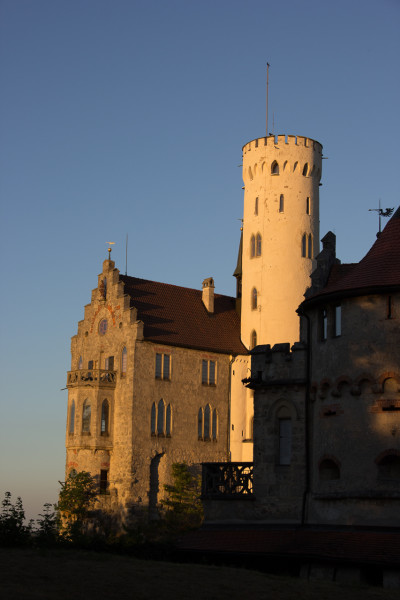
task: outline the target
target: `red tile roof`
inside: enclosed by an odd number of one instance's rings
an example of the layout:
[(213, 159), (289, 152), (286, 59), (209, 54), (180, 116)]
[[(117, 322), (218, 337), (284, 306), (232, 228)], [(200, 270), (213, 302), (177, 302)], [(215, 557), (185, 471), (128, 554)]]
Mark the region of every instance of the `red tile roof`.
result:
[(202, 291), (128, 276), (120, 275), (120, 280), (125, 284), (125, 293), (130, 296), (131, 304), (138, 310), (138, 318), (144, 322), (144, 336), (146, 340), (164, 344), (229, 354), (248, 354), (240, 339), (240, 319), (235, 309), (235, 298), (218, 294), (214, 295), (214, 313), (208, 313), (202, 301)]
[(273, 556), (281, 556), (336, 561), (363, 564), (386, 565), (400, 565), (400, 531), (348, 531), (342, 530), (301, 528), (273, 529), (257, 528), (252, 527), (232, 528), (234, 527), (202, 529), (186, 534), (179, 542), (178, 546), (180, 550), (200, 552), (262, 554)]
[(343, 294), (350, 295), (379, 292), (379, 290), (396, 287), (400, 288), (400, 207), (399, 207), (364, 258), (359, 263), (338, 265), (333, 266), (326, 286), (321, 291), (307, 299), (303, 304), (328, 294)]

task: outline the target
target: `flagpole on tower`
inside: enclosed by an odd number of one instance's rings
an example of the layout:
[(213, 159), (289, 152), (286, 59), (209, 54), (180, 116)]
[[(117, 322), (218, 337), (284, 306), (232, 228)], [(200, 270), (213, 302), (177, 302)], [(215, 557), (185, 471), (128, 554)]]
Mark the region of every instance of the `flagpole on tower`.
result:
[(269, 69), (270, 65), (267, 61), (267, 75), (266, 94), (266, 137), (268, 137), (268, 102), (269, 82)]

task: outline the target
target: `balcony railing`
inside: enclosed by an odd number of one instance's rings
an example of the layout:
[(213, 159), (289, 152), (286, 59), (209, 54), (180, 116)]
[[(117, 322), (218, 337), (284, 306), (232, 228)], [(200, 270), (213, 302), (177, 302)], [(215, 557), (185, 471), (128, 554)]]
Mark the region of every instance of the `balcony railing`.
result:
[(215, 500), (226, 499), (253, 499), (253, 463), (248, 462), (244, 463), (202, 463), (202, 498)]
[(82, 369), (68, 372), (67, 377), (67, 388), (87, 385), (90, 386), (94, 386), (114, 388), (116, 384), (117, 375), (117, 371), (98, 369)]

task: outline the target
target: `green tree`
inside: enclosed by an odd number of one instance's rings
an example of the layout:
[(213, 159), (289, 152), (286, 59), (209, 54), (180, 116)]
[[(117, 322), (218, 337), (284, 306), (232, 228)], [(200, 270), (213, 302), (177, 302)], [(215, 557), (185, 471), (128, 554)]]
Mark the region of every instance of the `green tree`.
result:
[(35, 533), (35, 541), (40, 545), (53, 545), (58, 541), (59, 535), (59, 520), (58, 515), (51, 503), (45, 503), (43, 509), (43, 513), (38, 515), (40, 518), (36, 520), (37, 526)]
[(2, 502), (2, 511), (0, 515), (0, 544), (8, 546), (13, 545), (22, 545), (28, 543), (30, 540), (32, 527), (31, 522), (26, 527), (25, 522), (25, 513), (21, 499), (19, 496), (14, 504), (11, 500), (11, 493), (6, 491), (4, 500)]
[(187, 464), (183, 463), (174, 463), (172, 466), (172, 485), (163, 485), (168, 497), (163, 501), (163, 505), (166, 509), (165, 516), (166, 521), (177, 531), (199, 527), (202, 521), (203, 515), (202, 505), (200, 500), (201, 486), (200, 476), (194, 475), (191, 471)]
[(65, 539), (75, 542), (81, 541), (83, 537), (87, 534), (98, 491), (96, 483), (93, 477), (87, 472), (83, 471), (76, 473), (70, 474), (65, 482), (59, 482), (61, 486), (61, 490), (59, 496), (59, 501), (56, 508), (60, 516), (60, 527), (61, 533)]

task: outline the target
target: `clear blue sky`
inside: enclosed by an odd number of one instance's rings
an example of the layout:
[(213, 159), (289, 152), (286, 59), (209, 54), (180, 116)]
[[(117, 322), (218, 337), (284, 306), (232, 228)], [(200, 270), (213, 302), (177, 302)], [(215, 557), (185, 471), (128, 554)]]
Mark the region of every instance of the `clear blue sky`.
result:
[(234, 295), (234, 272), (242, 211), (241, 148), (247, 141), (264, 135), (266, 62), (271, 63), (269, 114), (275, 132), (310, 136), (323, 144), (325, 157), (321, 191), (321, 237), (329, 230), (336, 232), (338, 256), (345, 262), (359, 261), (374, 242), (378, 219), (367, 208), (399, 205), (400, 7), (399, 0), (286, 0), (112, 0), (0, 0), (0, 153), (2, 217), (1, 367), (1, 495), (7, 490), (22, 497), (28, 516), (36, 516), (44, 502), (57, 500), (58, 480), (64, 478), (66, 402), (66, 373), (70, 366), (70, 337), (74, 335), (106, 254), (106, 241), (116, 241), (113, 257), (123, 273), (125, 269), (125, 236), (129, 233), (128, 274), (198, 288), (207, 276), (215, 277), (217, 292)]

